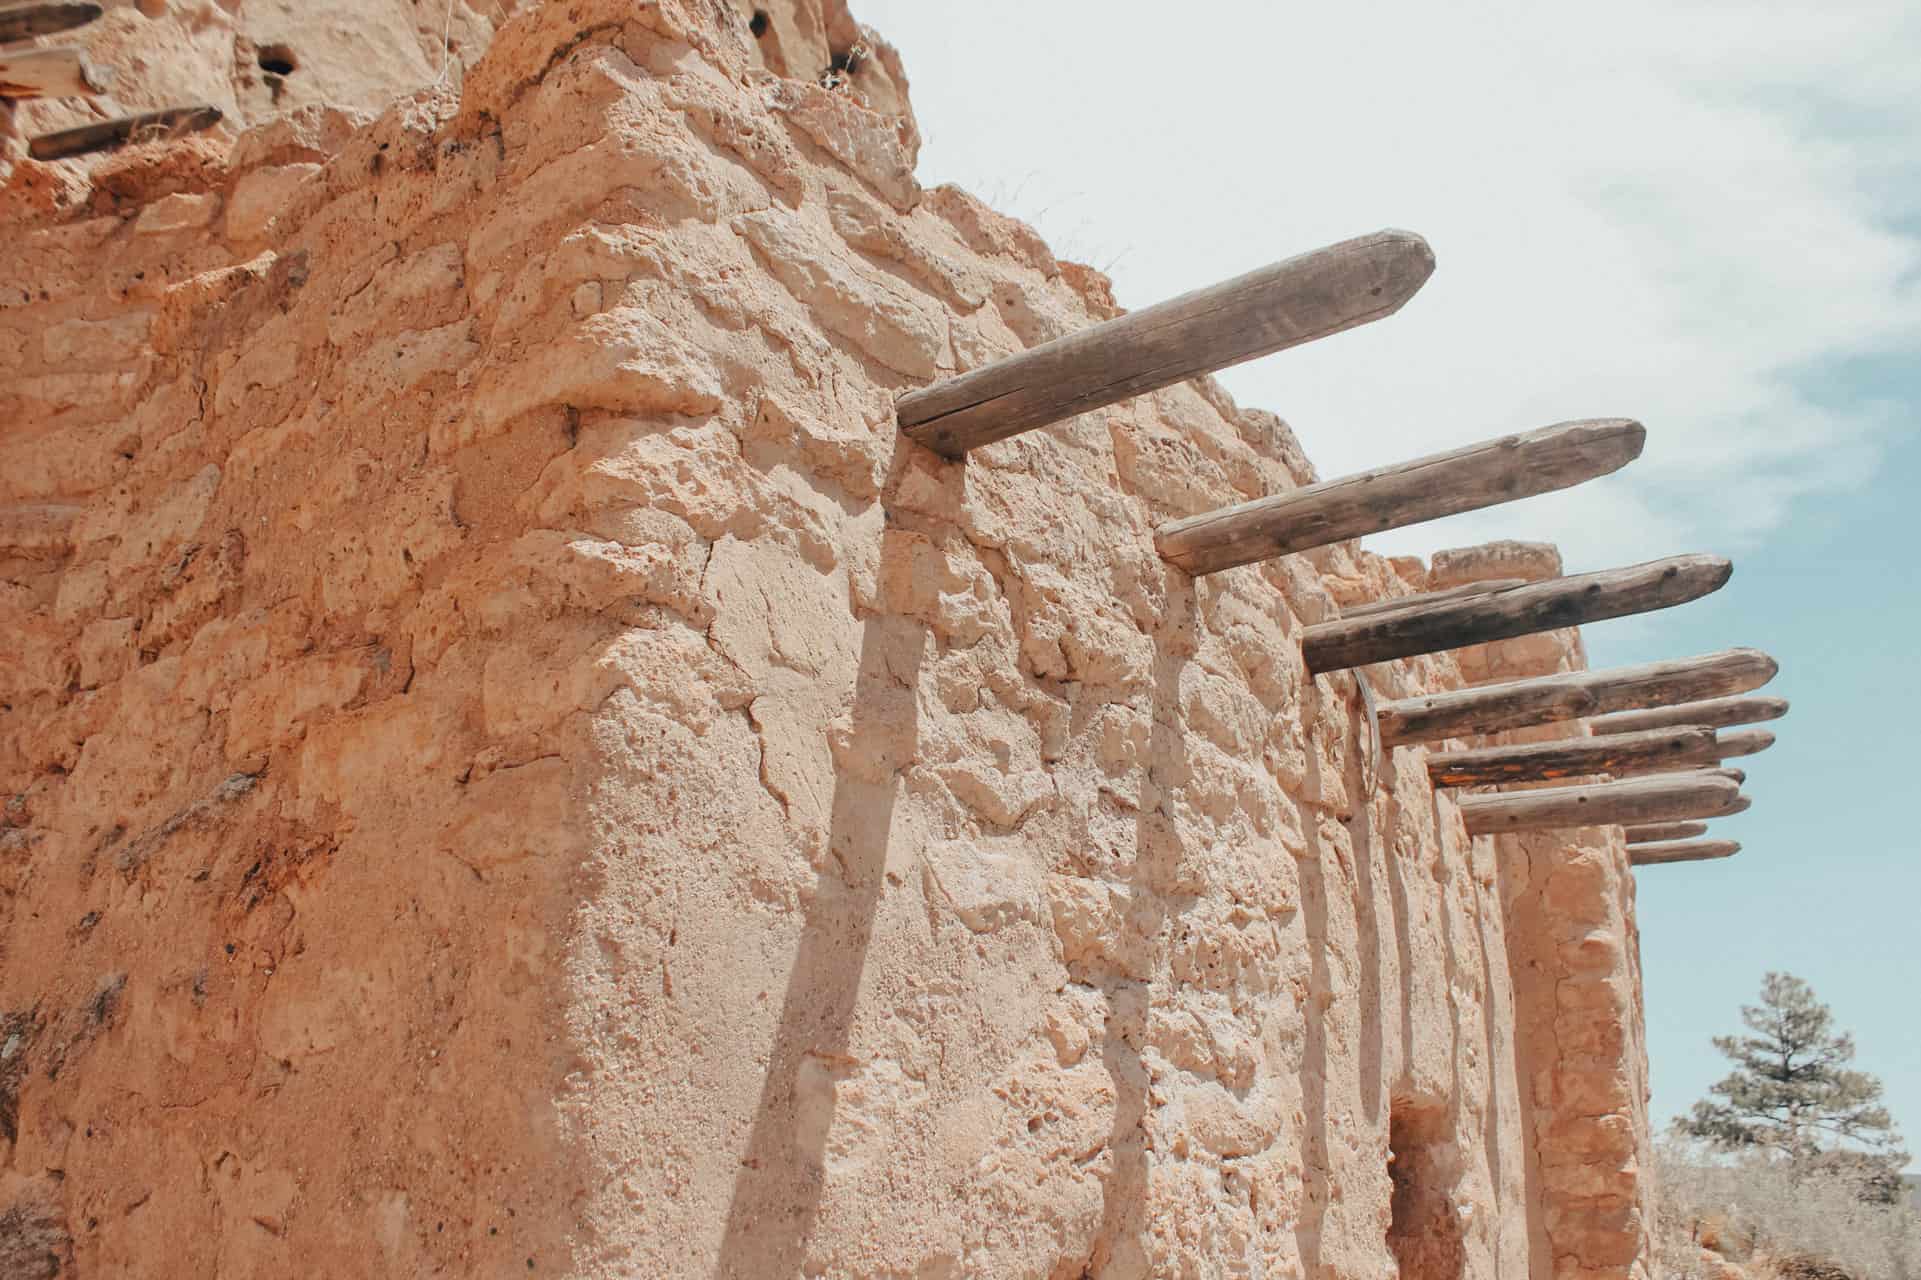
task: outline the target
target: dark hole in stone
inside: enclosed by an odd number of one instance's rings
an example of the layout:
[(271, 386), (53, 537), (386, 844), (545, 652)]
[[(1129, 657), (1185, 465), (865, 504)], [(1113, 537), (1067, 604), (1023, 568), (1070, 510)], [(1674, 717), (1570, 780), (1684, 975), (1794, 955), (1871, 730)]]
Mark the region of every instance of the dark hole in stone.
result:
[(764, 36), (769, 30), (771, 23), (768, 13), (764, 10), (756, 9), (752, 15), (749, 26), (751, 34), (757, 38)]
[(291, 74), (298, 66), (297, 60), (289, 46), (279, 43), (262, 46), (257, 50), (257, 64), (264, 71), (272, 75), (285, 76)]

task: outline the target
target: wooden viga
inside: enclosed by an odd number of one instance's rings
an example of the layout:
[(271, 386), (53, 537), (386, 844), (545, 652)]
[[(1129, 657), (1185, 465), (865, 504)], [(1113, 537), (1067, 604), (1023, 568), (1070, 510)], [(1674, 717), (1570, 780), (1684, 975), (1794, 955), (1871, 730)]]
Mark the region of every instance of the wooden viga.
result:
[[(1711, 733), (1712, 744), (1705, 759), (1693, 758), (1658, 761), (1653, 760), (1626, 762), (1612, 772), (1622, 776), (1667, 772), (1694, 768), (1745, 781), (1745, 773), (1740, 769), (1722, 766), (1725, 761), (1759, 753), (1771, 747), (1776, 740), (1774, 734), (1760, 730), (1733, 733)], [(1646, 732), (1658, 734), (1673, 730), (1652, 730)]]
[[(1638, 457), (1645, 442), (1645, 428), (1630, 419), (1600, 419), (1568, 422), (1305, 487), (1162, 525), (1156, 532), (1157, 550), (1171, 563), (1197, 576), (1569, 487), (1615, 471)], [(1495, 591), (1436, 592), (1425, 602), (1434, 607), (1470, 604)], [(1404, 600), (1399, 608), (1417, 607)]]
[(0, 44), (26, 40), (74, 29), (88, 24), (101, 17), (103, 10), (101, 4), (74, 0), (28, 0), (28, 2), (0, 5)]
[(1675, 727), (1433, 754), (1426, 761), (1431, 780), (1438, 787), (1464, 787), (1553, 780), (1602, 774), (1625, 776), (1704, 769), (1743, 783), (1746, 775), (1741, 770), (1712, 768), (1722, 761), (1759, 752), (1773, 744), (1774, 735), (1760, 731), (1723, 736), (1695, 724)]
[(1343, 608), (1340, 614), (1343, 620), (1376, 616), (1419, 604), (1458, 600), (1524, 585), (1529, 579), (1513, 578), (1509, 579), (1491, 579), (1439, 590), (1363, 603)]
[(1652, 843), (1629, 846), (1629, 861), (1634, 867), (1707, 860), (1729, 857), (1740, 852), (1740, 843), (1729, 840), (1702, 840)]
[(1430, 754), (1426, 765), (1432, 783), (1438, 787), (1473, 787), (1509, 783), (1547, 781), (1607, 774), (1661, 772), (1712, 764), (1719, 760), (1714, 731), (1690, 726), (1631, 733)]
[(1370, 616), (1344, 618), (1307, 627), (1303, 632), (1302, 651), (1309, 672), (1319, 673), (1495, 641), (1679, 605), (1718, 590), (1731, 577), (1732, 565), (1722, 557), (1686, 555), (1595, 573), (1550, 579), (1494, 592), (1438, 602), (1417, 603)]
[(29, 154), (35, 159), (49, 161), (146, 142), (167, 140), (206, 130), (219, 123), (223, 116), (219, 108), (210, 105), (166, 109), (84, 125), (35, 137), (29, 142)]
[(1790, 705), (1785, 698), (1765, 697), (1723, 697), (1646, 710), (1630, 711), (1600, 716), (1590, 722), (1590, 730), (1596, 734), (1628, 733), (1681, 725), (1694, 725), (1716, 729), (1777, 719), (1787, 714)]
[(1405, 231), (1385, 230), (1290, 258), (1244, 275), (1087, 328), (901, 396), (896, 402), (897, 424), (910, 438), (950, 456), (1197, 376), (1393, 315), (1425, 283), (1434, 268), (1434, 256), (1423, 238)]
[(1747, 692), (1767, 684), (1778, 672), (1778, 664), (1766, 654), (1752, 649), (1732, 649), (1693, 657), (1632, 666), (1555, 674), (1382, 702), (1377, 708), (1377, 721), (1383, 746), (1483, 735), (1630, 709), (1663, 707)]
[(1705, 835), (1709, 825), (1703, 821), (1685, 821), (1626, 827), (1624, 832), (1625, 840), (1629, 845), (1687, 840)]
[(1685, 774), (1575, 786), (1467, 795), (1456, 802), (1469, 834), (1476, 835), (1608, 825), (1639, 825), (1723, 816), (1745, 808), (1737, 784), (1727, 779), (1699, 774)]

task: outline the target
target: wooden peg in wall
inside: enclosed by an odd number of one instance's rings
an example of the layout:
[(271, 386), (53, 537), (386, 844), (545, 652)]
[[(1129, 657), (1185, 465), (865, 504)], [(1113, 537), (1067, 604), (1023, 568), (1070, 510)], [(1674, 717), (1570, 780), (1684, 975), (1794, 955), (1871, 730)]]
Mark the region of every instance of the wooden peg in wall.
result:
[(1388, 229), (1294, 257), (1247, 274), (1078, 331), (903, 395), (896, 401), (897, 423), (910, 438), (952, 458), (969, 450), (1150, 391), (1383, 318), (1396, 312), (1426, 281), (1434, 267), (1433, 253), (1421, 236)]

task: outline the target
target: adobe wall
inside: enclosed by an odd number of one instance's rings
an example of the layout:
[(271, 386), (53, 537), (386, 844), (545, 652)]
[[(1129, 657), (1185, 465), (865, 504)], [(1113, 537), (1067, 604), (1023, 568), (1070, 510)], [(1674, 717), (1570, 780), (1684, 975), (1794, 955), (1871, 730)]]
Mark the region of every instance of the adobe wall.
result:
[[(445, 1274), (947, 1276), (1559, 1276), (1642, 1275), (1633, 1167), (1565, 1126), (1645, 1135), (1644, 1097), (1580, 1093), (1589, 1079), (1642, 1080), (1630, 886), (1617, 845), (1469, 840), (1413, 750), (1377, 759), (1355, 676), (1306, 677), (1297, 633), (1348, 604), (1428, 587), (1425, 568), (1340, 547), (1192, 580), (1156, 557), (1152, 527), (1313, 477), (1288, 427), (1201, 380), (947, 461), (898, 439), (895, 394), (1116, 313), (1105, 281), (956, 189), (921, 190), (898, 60), (835, 6), (769, 4), (766, 24), (714, 4), (572, 0), (509, 21), (464, 79), (404, 98), (370, 124), (316, 106), (223, 140), (53, 167), (17, 161), (0, 204), (0, 578), (0, 1261), (43, 1275)], [(1381, 697), (1459, 685), (1453, 658), (1370, 668)], [(847, 52), (850, 30), (870, 52), (823, 86), (812, 63)]]

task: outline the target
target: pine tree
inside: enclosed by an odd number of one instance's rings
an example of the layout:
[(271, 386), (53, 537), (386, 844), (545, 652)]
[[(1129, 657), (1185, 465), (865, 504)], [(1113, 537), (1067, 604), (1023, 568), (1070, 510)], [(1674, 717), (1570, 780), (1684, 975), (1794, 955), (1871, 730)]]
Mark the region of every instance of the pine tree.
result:
[(1818, 1001), (1808, 983), (1789, 974), (1769, 972), (1763, 980), (1760, 1005), (1742, 1006), (1742, 1020), (1755, 1035), (1715, 1037), (1714, 1044), (1736, 1067), (1710, 1090), (1720, 1101), (1702, 1100), (1676, 1128), (1727, 1149), (1757, 1149), (1773, 1153), (1800, 1171), (1846, 1172), (1862, 1178), (1866, 1195), (1890, 1199), (1899, 1194), (1900, 1174), (1908, 1158), (1889, 1112), (1880, 1102), (1884, 1088), (1873, 1075), (1848, 1068), (1856, 1050), (1850, 1034), (1834, 1032), (1832, 1010)]

